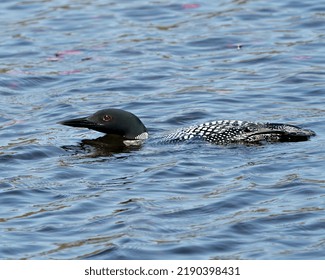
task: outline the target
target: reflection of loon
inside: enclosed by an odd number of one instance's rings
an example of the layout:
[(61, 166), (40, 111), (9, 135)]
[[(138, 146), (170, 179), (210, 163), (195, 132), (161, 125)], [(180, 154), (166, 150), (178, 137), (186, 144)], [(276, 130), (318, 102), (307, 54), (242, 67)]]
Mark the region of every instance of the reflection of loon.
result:
[[(248, 144), (260, 143), (264, 141), (269, 142), (286, 142), (305, 141), (316, 134), (312, 130), (304, 129), (291, 125), (275, 123), (259, 123), (243, 121), (227, 120), (209, 122), (180, 129), (165, 136), (161, 140), (168, 142), (173, 142), (182, 141), (190, 139), (203, 139), (209, 142), (222, 145), (235, 143)], [(120, 109), (105, 109), (97, 112), (89, 117), (72, 119), (61, 122), (61, 124), (76, 127), (83, 127), (87, 128), (118, 137), (126, 145), (138, 145), (148, 138), (147, 129), (138, 117), (131, 113)]]

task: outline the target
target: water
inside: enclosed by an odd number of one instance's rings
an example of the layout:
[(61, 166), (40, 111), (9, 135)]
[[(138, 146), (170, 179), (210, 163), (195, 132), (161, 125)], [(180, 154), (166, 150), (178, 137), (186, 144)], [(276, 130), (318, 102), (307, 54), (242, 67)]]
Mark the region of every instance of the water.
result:
[[(324, 102), (324, 62), (324, 1), (194, 1), (53, 1), (2, 1), (0, 5), (1, 40), (0, 47), (0, 206), (0, 259), (325, 259)], [(148, 128), (151, 137), (177, 128), (211, 120), (224, 119), (283, 122), (299, 125), (317, 131), (317, 136), (306, 142), (253, 146), (221, 147), (206, 143), (162, 145), (149, 140), (139, 149), (108, 150), (103, 147), (83, 144), (82, 140), (100, 137), (98, 132), (61, 126), (57, 122), (73, 117), (84, 116), (107, 107), (121, 108), (137, 114)]]

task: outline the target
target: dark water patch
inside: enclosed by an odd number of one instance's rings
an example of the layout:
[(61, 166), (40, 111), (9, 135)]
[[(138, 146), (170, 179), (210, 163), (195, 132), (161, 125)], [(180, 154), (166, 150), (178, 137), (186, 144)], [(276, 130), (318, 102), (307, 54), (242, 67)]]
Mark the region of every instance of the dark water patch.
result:
[(321, 95), (325, 94), (325, 90), (319, 89), (315, 89), (317, 90), (311, 90), (307, 92), (306, 93), (307, 97), (308, 96), (314, 97), (316, 102), (317, 102), (316, 98), (321, 96)]
[(208, 112), (200, 111), (193, 111), (191, 110), (187, 112), (186, 111), (182, 111), (182, 115), (175, 114), (173, 117), (166, 120), (167, 123), (178, 126), (180, 125), (184, 125), (186, 123), (196, 122), (199, 120), (203, 119), (207, 119), (209, 116), (210, 115), (206, 113)]
[(50, 146), (29, 145), (14, 144), (12, 143), (9, 145), (13, 147), (7, 147), (7, 150), (8, 148), (10, 154), (4, 154), (0, 157), (4, 161), (9, 160), (8, 164), (9, 163), (10, 163), (12, 159), (15, 163), (16, 162), (20, 160), (32, 160), (30, 161), (45, 159), (43, 158), (48, 158), (62, 153), (62, 150), (56, 147)]
[(122, 49), (124, 50), (119, 50), (114, 53), (118, 56), (124, 55), (127, 56), (135, 56), (137, 57), (141, 55), (144, 55), (144, 52), (139, 50), (129, 49)]
[(134, 82), (134, 84), (126, 86), (118, 86), (108, 87), (104, 89), (107, 91), (125, 92), (129, 91), (133, 92), (135, 87), (137, 90), (138, 91), (145, 91), (154, 90), (155, 88), (155, 86), (151, 85), (152, 86), (141, 84), (135, 84)]
[(289, 84), (302, 84), (311, 82), (315, 82), (319, 81), (317, 77), (317, 79), (312, 78), (312, 76), (306, 73), (299, 73), (292, 76), (286, 78), (281, 81), (282, 83)]
[[(203, 48), (210, 51), (213, 50), (219, 50), (224, 48), (228, 45), (223, 37), (218, 38), (217, 36), (216, 38), (212, 38), (199, 40), (189, 42), (188, 45), (192, 47)], [(230, 42), (233, 42), (235, 40), (230, 40)]]
[(36, 88), (41, 87), (41, 88), (53, 86), (53, 83), (58, 82), (58, 79), (54, 77), (46, 76), (38, 76), (34, 77), (29, 77), (23, 78), (25, 77), (11, 79), (6, 81), (2, 81), (0, 85), (7, 88), (12, 89), (19, 90), (23, 90), (27, 88)]
[[(162, 21), (166, 21), (171, 20), (175, 18), (175, 14), (172, 12), (178, 9), (175, 9), (176, 5), (165, 5), (167, 6), (148, 3), (148, 4), (144, 6), (140, 6), (142, 5), (132, 7), (128, 10), (127, 11), (123, 11), (124, 16), (125, 16), (132, 19), (133, 20), (148, 21), (152, 21), (152, 20), (156, 22)], [(178, 8), (180, 7), (182, 6), (178, 6)]]
[(265, 54), (260, 54), (254, 55), (254, 57), (241, 60), (240, 63), (245, 65), (246, 64), (252, 65), (256, 64), (265, 63), (269, 63), (274, 61), (273, 57), (271, 57), (275, 54), (271, 54), (267, 53)]

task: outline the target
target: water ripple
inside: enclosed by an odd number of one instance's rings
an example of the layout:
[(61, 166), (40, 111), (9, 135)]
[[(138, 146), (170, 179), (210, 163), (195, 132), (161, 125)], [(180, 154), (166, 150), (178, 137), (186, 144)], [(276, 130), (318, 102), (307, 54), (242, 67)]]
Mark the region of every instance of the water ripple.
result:
[[(320, 3), (277, 1), (264, 3), (263, 7), (254, 1), (234, 1), (186, 3), (145, 1), (109, 1), (95, 0), (90, 6), (83, 2), (65, 4), (54, 1), (38, 2), (4, 1), (0, 3), (0, 23), (7, 28), (1, 29), (0, 106), (0, 231), (1, 236), (0, 257), (4, 259), (324, 259), (324, 143), (323, 139), (324, 101), (323, 7)], [(308, 142), (246, 147), (223, 147), (197, 142), (168, 145), (161, 144), (159, 138), (165, 133), (180, 127), (218, 119), (233, 119), (272, 122), (286, 122), (313, 129), (318, 135)], [(65, 119), (85, 115), (107, 107), (115, 107), (131, 111), (140, 117), (148, 128), (150, 139), (137, 149), (104, 147), (95, 141), (103, 135), (93, 131), (64, 127), (57, 123)]]

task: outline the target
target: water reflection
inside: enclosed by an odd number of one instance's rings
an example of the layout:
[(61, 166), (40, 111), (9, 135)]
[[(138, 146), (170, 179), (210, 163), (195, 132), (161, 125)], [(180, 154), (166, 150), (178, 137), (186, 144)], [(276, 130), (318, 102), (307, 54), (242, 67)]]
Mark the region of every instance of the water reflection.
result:
[(75, 145), (66, 145), (61, 147), (65, 150), (71, 152), (74, 154), (86, 154), (87, 156), (94, 157), (111, 156), (115, 154), (123, 153), (127, 153), (133, 151), (140, 150), (143, 145), (126, 146), (123, 142), (123, 138), (119, 137), (115, 135), (107, 135), (92, 139), (83, 139), (79, 144)]

